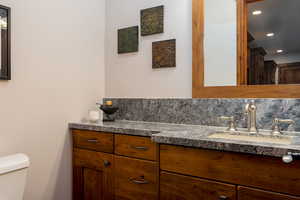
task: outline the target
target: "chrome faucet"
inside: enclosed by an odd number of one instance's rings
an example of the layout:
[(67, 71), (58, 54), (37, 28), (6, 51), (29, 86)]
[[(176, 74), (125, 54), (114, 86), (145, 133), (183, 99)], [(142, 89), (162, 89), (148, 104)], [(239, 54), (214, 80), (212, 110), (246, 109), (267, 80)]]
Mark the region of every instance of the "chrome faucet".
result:
[(273, 123), (273, 129), (271, 133), (272, 136), (279, 136), (283, 135), (282, 130), (281, 132), (280, 125), (281, 123), (290, 124), (294, 124), (295, 122), (294, 120), (288, 119), (284, 119), (274, 118)]
[(256, 135), (258, 134), (258, 130), (256, 124), (256, 114), (257, 108), (255, 104), (255, 101), (253, 100), (251, 100), (251, 102), (247, 104), (246, 103), (245, 110), (245, 115), (246, 113), (248, 120), (247, 118), (248, 122), (247, 125), (249, 134), (252, 135)]
[(233, 116), (229, 117), (225, 116), (222, 116), (218, 119), (222, 120), (226, 120), (230, 123), (227, 125), (229, 125), (227, 129), (227, 131), (232, 132), (236, 132), (237, 130), (236, 126), (235, 122), (236, 124), (235, 117)]

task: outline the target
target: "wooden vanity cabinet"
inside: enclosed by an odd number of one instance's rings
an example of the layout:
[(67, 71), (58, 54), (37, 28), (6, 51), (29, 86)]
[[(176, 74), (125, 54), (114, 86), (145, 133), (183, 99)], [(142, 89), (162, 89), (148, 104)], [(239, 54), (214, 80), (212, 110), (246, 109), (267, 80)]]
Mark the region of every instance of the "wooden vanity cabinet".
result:
[(160, 172), (160, 200), (236, 200), (236, 186), (228, 184), (220, 183), (192, 177), (181, 175), (165, 172)]
[(150, 161), (124, 157), (120, 156), (115, 156), (115, 196), (117, 200), (158, 200), (158, 174), (159, 170), (158, 163)]
[(76, 130), (72, 130), (73, 142), (73, 200), (158, 200), (159, 182), (158, 145), (152, 142), (150, 137), (131, 136), (109, 133), (90, 131)]
[[(238, 186), (245, 186), (252, 188), (258, 188), (262, 191), (260, 192), (254, 189), (247, 192), (242, 192), (247, 190), (239, 187), (239, 200), (258, 200), (262, 199), (267, 200), (272, 200), (299, 199), (300, 193), (300, 187), (298, 186), (300, 183), (300, 161), (294, 161), (293, 163), (287, 164), (283, 163), (281, 158), (270, 157), (220, 151), (209, 150), (169, 145), (160, 145), (160, 166), (161, 170), (176, 174), (180, 174), (197, 178), (215, 181), (221, 183), (226, 183)], [(165, 181), (163, 175), (161, 175), (161, 194), (168, 194), (171, 190), (167, 187), (162, 185)], [(179, 188), (186, 187), (181, 184), (180, 181), (174, 181), (175, 185), (171, 186), (174, 188)], [(276, 194), (278, 193), (287, 194), (288, 196)], [(271, 191), (274, 193), (268, 192), (262, 192), (263, 191)], [(193, 191), (193, 187), (188, 189)], [(263, 197), (268, 196), (268, 198)]]
[(241, 200), (300, 200), (300, 197), (295, 197), (287, 195), (277, 193), (261, 190), (245, 187), (239, 186), (238, 189), (238, 199)]
[(295, 161), (289, 164), (284, 164), (280, 158), (202, 149), (170, 145), (159, 145), (151, 141), (151, 137), (130, 136), (117, 134), (78, 130), (72, 130), (73, 140), (73, 200), (189, 200), (300, 200), (300, 161)]
[(114, 164), (114, 159), (112, 154), (110, 154), (74, 148), (73, 151), (73, 200), (113, 200), (114, 198), (113, 176)]
[(101, 132), (101, 134), (97, 132), (91, 131), (90, 131), (73, 130), (73, 146), (77, 148), (86, 149), (94, 151), (104, 152), (109, 153), (113, 153), (114, 147), (114, 135), (110, 133), (105, 133)]
[(158, 145), (152, 141), (149, 137), (141, 137), (125, 135), (115, 135), (115, 154), (129, 157), (147, 160), (153, 161), (157, 161), (158, 159)]

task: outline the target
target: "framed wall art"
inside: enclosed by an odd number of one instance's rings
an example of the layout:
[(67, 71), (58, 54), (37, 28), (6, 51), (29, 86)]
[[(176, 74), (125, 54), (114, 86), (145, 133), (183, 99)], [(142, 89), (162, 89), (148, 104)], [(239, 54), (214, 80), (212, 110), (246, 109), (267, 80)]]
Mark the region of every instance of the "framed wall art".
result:
[(163, 41), (153, 42), (152, 47), (152, 63), (152, 68), (161, 68), (172, 67), (176, 67), (176, 40), (174, 39), (170, 40), (167, 40)]
[(164, 31), (164, 6), (160, 6), (151, 8), (141, 10), (141, 35), (144, 36), (156, 34), (165, 32)]
[(136, 52), (138, 51), (139, 41), (139, 27), (137, 26), (132, 26), (134, 27), (130, 27), (118, 30), (118, 52), (119, 54)]

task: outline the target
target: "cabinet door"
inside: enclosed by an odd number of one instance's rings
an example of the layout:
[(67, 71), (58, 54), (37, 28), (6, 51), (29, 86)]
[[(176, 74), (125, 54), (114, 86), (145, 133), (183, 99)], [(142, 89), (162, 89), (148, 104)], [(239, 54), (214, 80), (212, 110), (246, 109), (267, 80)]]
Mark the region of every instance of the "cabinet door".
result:
[(116, 200), (158, 200), (158, 164), (155, 162), (136, 159), (119, 156), (115, 156), (115, 196)]
[(238, 187), (238, 200), (300, 200), (300, 198), (287, 195), (280, 194), (272, 192), (265, 191), (261, 190), (244, 187)]
[(236, 186), (227, 184), (220, 183), (212, 181), (204, 180), (197, 178), (189, 177), (181, 175), (174, 174), (166, 172), (161, 172), (160, 177), (160, 200), (236, 200)]
[(113, 155), (104, 153), (96, 152), (85, 150), (75, 148), (73, 152), (73, 200), (114, 200), (113, 187), (113, 168), (114, 162)]

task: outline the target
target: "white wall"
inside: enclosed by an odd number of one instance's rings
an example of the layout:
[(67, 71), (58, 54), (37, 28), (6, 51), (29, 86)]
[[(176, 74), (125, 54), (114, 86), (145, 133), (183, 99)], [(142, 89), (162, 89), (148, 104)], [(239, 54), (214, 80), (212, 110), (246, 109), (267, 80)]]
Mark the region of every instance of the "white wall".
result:
[[(107, 10), (106, 20), (107, 18), (106, 35), (106, 96), (111, 97), (192, 97), (192, 26), (191, 24), (192, 16), (191, 8), (192, 10), (191, 0), (108, 0), (106, 8)], [(151, 36), (140, 37), (139, 52), (127, 54), (117, 54), (117, 30), (124, 27), (140, 25), (140, 9), (153, 7), (159, 5), (165, 5), (165, 33)], [(177, 41), (177, 68), (160, 69), (152, 70), (152, 42), (175, 38)]]
[(0, 81), (0, 156), (21, 152), (29, 154), (31, 163), (25, 196), (25, 200), (71, 200), (71, 155), (70, 136), (67, 125), (71, 121), (78, 121), (86, 114), (89, 107), (104, 96), (104, 50), (105, 6), (104, 0), (91, 0), (87, 1), (77, 0), (1, 0), (0, 4), (12, 7), (12, 81)]
[(205, 71), (204, 69), (205, 78), (204, 82), (205, 86), (235, 86), (237, 83), (237, 47), (237, 35), (236, 31), (237, 23), (237, 12), (236, 0), (205, 0), (205, 14), (204, 49), (205, 49), (204, 53)]

